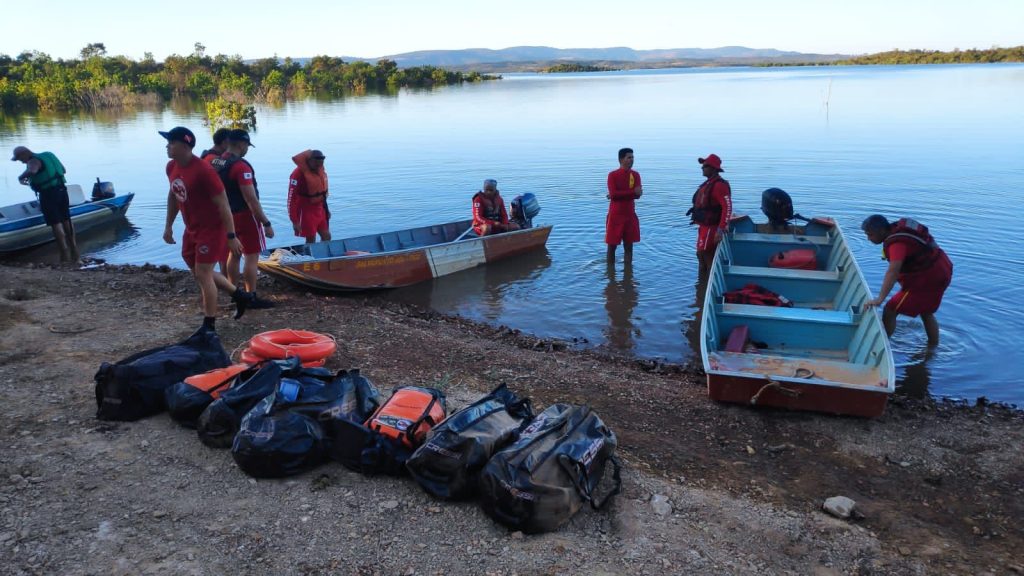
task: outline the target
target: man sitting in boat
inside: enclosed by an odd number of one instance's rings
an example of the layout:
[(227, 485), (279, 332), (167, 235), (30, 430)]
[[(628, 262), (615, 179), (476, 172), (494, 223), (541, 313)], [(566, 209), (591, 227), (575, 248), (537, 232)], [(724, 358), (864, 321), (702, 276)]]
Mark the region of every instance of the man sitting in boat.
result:
[(904, 218), (890, 224), (884, 216), (876, 214), (864, 219), (862, 229), (873, 244), (883, 244), (883, 258), (889, 262), (878, 296), (865, 304), (866, 308), (880, 306), (897, 281), (901, 288), (886, 304), (883, 311), (883, 324), (888, 335), (893, 335), (897, 315), (915, 317), (920, 316), (924, 324), (929, 346), (936, 346), (939, 341), (939, 326), (934, 314), (939, 308), (944, 292), (951, 282), (953, 266), (945, 252), (938, 246), (927, 227), (909, 218)]
[(510, 221), (504, 202), (497, 188), (496, 179), (485, 179), (483, 185), (483, 189), (475, 194), (472, 199), (473, 229), (479, 236), (483, 236), (521, 229), (519, 225)]
[(50, 152), (34, 153), (25, 146), (17, 146), (13, 152), (12, 161), (22, 161), (27, 167), (18, 178), (20, 183), (29, 186), (38, 195), (40, 211), (46, 224), (50, 226), (59, 248), (62, 262), (81, 262), (73, 224), (71, 220), (69, 198), (64, 176), (65, 168), (54, 154)]
[(322, 241), (331, 241), (331, 235), (329, 226), (330, 212), (326, 201), (328, 194), (328, 178), (324, 166), (325, 155), (319, 150), (306, 150), (292, 157), (296, 167), (290, 175), (287, 200), (289, 217), (293, 226), (293, 231), (296, 236), (304, 237), (307, 243), (314, 243), (318, 233)]

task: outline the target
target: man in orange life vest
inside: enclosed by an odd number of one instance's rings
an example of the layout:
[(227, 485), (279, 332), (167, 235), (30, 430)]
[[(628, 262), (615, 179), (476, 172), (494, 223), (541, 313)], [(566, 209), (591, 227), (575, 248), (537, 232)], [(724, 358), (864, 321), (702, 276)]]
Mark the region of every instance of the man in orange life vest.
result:
[(635, 200), (642, 196), (643, 191), (640, 174), (632, 169), (634, 162), (634, 151), (630, 148), (623, 148), (618, 151), (619, 169), (608, 173), (606, 198), (610, 200), (606, 221), (605, 243), (607, 244), (607, 259), (609, 263), (614, 262), (616, 249), (619, 243), (623, 243), (625, 264), (631, 264), (633, 254), (633, 244), (640, 241), (640, 229), (638, 217), (635, 210)]
[(236, 306), (236, 320), (244, 313), (253, 296), (233, 284), (224, 275), (214, 272), (214, 264), (224, 259), (225, 253), (240, 254), (243, 248), (236, 236), (230, 208), (224, 192), (224, 186), (213, 167), (193, 154), (195, 136), (188, 128), (176, 127), (169, 131), (160, 133), (167, 141), (166, 149), (169, 160), (166, 169), (169, 185), (166, 220), (163, 238), (167, 244), (175, 244), (172, 227), (179, 211), (185, 224), (185, 229), (182, 239), (182, 257), (194, 275), (201, 292), (204, 317), (203, 326), (211, 330), (215, 329), (218, 289), (229, 293)]
[(228, 135), (226, 152), (212, 163), (224, 184), (229, 205), (232, 213), (235, 230), (242, 245), (242, 257), (233, 253), (228, 255), (227, 262), (229, 280), (236, 284), (244, 283), (246, 290), (254, 295), (248, 306), (252, 309), (264, 309), (274, 307), (274, 302), (256, 296), (259, 254), (266, 249), (265, 238), (273, 238), (274, 230), (261, 205), (253, 167), (244, 157), (252, 145), (248, 131), (234, 128)]
[(497, 188), (496, 179), (486, 179), (483, 183), (483, 189), (475, 194), (472, 199), (472, 209), (473, 229), (480, 236), (484, 236), (508, 231), (519, 230), (519, 224), (510, 221), (504, 202)]
[(289, 217), (292, 223), (294, 234), (305, 238), (306, 243), (314, 243), (318, 233), (322, 242), (332, 240), (329, 226), (330, 212), (326, 201), (328, 194), (328, 178), (324, 166), (325, 155), (319, 150), (307, 150), (291, 157), (296, 166), (290, 176), (287, 201)]
[(871, 243), (883, 245), (883, 258), (889, 262), (878, 296), (865, 304), (865, 309), (880, 306), (898, 281), (901, 289), (887, 302), (883, 311), (883, 324), (889, 337), (894, 332), (897, 314), (913, 317), (920, 316), (923, 321), (929, 346), (937, 345), (939, 341), (939, 326), (934, 314), (939, 308), (944, 292), (952, 281), (953, 265), (947, 255), (937, 244), (926, 227), (911, 219), (904, 217), (891, 225), (884, 216), (876, 214), (864, 219), (862, 229)]
[(732, 215), (731, 190), (730, 184), (719, 175), (724, 171), (721, 160), (716, 154), (711, 154), (704, 158), (698, 158), (698, 162), (702, 167), (702, 173), (706, 179), (693, 196), (691, 209), (687, 213), (691, 218), (691, 223), (699, 224), (696, 247), (700, 275), (707, 274), (713, 260), (715, 249), (726, 231)]

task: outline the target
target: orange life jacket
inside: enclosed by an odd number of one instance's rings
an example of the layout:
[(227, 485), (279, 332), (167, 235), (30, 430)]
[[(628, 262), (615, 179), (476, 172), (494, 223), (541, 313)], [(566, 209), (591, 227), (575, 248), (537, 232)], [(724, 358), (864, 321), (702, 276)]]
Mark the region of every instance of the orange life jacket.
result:
[(883, 242), (883, 254), (885, 259), (889, 260), (888, 246), (897, 242), (923, 246), (922, 250), (909, 252), (901, 268), (901, 273), (911, 273), (923, 271), (931, 267), (939, 257), (940, 249), (932, 236), (929, 232), (927, 227), (909, 218), (902, 218), (893, 224), (890, 233)]
[(297, 165), (301, 172), (305, 181), (306, 187), (306, 192), (301, 194), (314, 203), (323, 202), (328, 194), (328, 177), (326, 171), (323, 167), (316, 171), (311, 170), (307, 162), (313, 150), (306, 150), (292, 157), (293, 162)]

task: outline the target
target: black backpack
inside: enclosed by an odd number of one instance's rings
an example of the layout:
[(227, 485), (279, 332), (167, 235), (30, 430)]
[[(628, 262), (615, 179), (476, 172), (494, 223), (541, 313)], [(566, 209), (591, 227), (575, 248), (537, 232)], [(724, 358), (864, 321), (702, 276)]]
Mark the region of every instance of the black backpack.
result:
[[(495, 454), (481, 473), (479, 485), (482, 507), (489, 516), (512, 529), (532, 534), (556, 529), (569, 520), (588, 501), (594, 509), (601, 509), (621, 488), (620, 463), (613, 457), (617, 442), (614, 434), (590, 407), (556, 403), (537, 416), (514, 443)], [(596, 492), (609, 462), (613, 465), (613, 488), (601, 499), (597, 499)]]
[(216, 332), (205, 328), (201, 328), (188, 338), (177, 344), (155, 348), (135, 354), (113, 364), (104, 362), (94, 376), (98, 419), (107, 420), (133, 421), (166, 410), (165, 392), (167, 388), (189, 376), (228, 366), (230, 360)]
[(425, 443), (416, 450), (406, 464), (411, 475), (423, 489), (437, 497), (447, 499), (462, 499), (470, 497), (475, 493), (479, 474), (494, 453), (516, 439), (521, 428), (534, 418), (529, 399), (520, 399), (502, 383), (490, 393), (453, 414), (431, 430)]

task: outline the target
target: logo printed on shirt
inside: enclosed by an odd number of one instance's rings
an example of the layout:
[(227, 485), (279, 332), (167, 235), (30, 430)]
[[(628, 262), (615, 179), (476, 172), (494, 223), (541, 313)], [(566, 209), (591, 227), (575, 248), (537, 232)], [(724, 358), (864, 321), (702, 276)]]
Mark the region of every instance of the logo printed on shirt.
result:
[(253, 173), (251, 172), (245, 172), (243, 175), (243, 179), (248, 180), (252, 180), (253, 178)]
[(289, 181), (291, 185), (297, 185), (299, 180), (293, 179)]
[(170, 187), (172, 193), (178, 202), (183, 203), (187, 202), (187, 190), (184, 182), (180, 177), (172, 181)]

